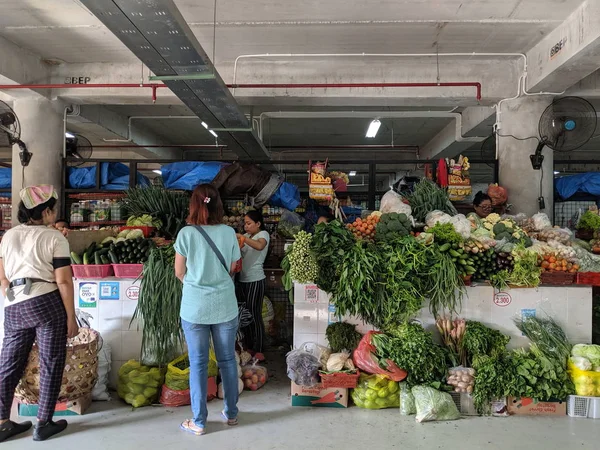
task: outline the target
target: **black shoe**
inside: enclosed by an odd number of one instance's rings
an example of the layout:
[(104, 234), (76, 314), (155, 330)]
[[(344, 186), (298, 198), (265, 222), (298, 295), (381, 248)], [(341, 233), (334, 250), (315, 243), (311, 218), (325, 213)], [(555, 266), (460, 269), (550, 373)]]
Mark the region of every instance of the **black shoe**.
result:
[(67, 422), (64, 420), (60, 420), (56, 422), (50, 421), (43, 423), (38, 422), (38, 423), (34, 428), (33, 441), (44, 441), (53, 436), (64, 431), (67, 427)]
[(12, 437), (27, 431), (32, 427), (32, 423), (28, 421), (21, 423), (17, 423), (9, 420), (9, 421), (4, 423), (0, 425), (0, 442), (3, 442)]

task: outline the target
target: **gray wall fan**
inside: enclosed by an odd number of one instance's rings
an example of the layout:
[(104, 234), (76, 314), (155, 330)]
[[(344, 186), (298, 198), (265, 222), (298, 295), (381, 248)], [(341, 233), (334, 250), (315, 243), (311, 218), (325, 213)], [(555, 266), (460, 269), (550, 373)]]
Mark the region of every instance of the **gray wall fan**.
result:
[(85, 165), (92, 155), (93, 151), (93, 147), (88, 138), (78, 134), (76, 134), (71, 137), (66, 138), (66, 157), (76, 159), (76, 161), (69, 162), (69, 165), (76, 166), (81, 166)]
[(27, 166), (31, 159), (32, 155), (28, 150), (25, 144), (20, 138), (21, 132), (20, 124), (18, 118), (15, 113), (9, 105), (2, 101), (0, 101), (0, 147), (12, 148), (13, 144), (17, 144), (21, 150), (19, 154), (22, 166)]

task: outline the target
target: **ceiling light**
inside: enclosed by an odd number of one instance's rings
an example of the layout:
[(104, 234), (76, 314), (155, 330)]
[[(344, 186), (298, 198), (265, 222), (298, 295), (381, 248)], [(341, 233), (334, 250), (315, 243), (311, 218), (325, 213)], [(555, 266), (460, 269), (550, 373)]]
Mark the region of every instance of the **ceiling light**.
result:
[(162, 175), (162, 171), (157, 169), (155, 170), (154, 170), (151, 172), (158, 174), (158, 175)]
[(554, 171), (554, 175), (557, 175), (561, 173), (558, 171)]
[(216, 138), (218, 137), (217, 133), (215, 131), (211, 130), (208, 131)]
[(381, 125), (381, 122), (376, 119), (371, 122), (367, 131), (366, 136), (368, 138), (373, 138), (376, 136)]
[(66, 132), (65, 135), (66, 138), (75, 138), (75, 135), (71, 134), (73, 133)]
[(204, 128), (208, 129), (208, 124), (203, 121), (202, 120), (201, 124)]
[(357, 172), (355, 171), (350, 171), (349, 174), (350, 177), (353, 177), (357, 175)]

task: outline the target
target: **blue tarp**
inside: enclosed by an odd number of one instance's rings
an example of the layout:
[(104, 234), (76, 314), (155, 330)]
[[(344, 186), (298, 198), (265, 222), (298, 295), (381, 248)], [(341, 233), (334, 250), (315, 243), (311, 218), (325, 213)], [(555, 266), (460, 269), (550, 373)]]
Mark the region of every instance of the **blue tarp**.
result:
[(284, 181), (269, 201), (269, 205), (276, 207), (282, 207), (287, 209), (293, 211), (299, 206), (301, 202), (300, 197), (300, 193), (298, 187), (292, 184)]
[[(129, 188), (129, 167), (124, 164), (110, 162), (112, 163), (101, 163), (100, 188), (106, 190), (125, 190)], [(96, 164), (92, 167), (68, 167), (68, 182), (69, 188), (76, 189), (92, 189), (96, 187)], [(148, 186), (150, 183), (148, 178), (138, 172), (137, 175), (138, 185), (144, 186)]]
[(0, 168), (0, 189), (11, 189), (12, 169), (10, 168)]
[(221, 169), (230, 164), (219, 162), (178, 162), (162, 166), (161, 169), (164, 186), (168, 189), (193, 190), (197, 185), (212, 182)]
[(566, 200), (578, 193), (587, 194), (600, 197), (600, 172), (590, 172), (588, 173), (561, 177), (555, 180), (555, 189), (557, 194), (561, 199)]

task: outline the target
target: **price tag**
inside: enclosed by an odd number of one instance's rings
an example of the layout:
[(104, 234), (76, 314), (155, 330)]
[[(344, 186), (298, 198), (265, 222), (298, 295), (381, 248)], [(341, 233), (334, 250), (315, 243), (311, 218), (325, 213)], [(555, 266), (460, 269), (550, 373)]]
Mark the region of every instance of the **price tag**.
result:
[(494, 297), (494, 304), (500, 307), (505, 307), (511, 304), (512, 300), (511, 296), (508, 293), (504, 292), (497, 292)]

